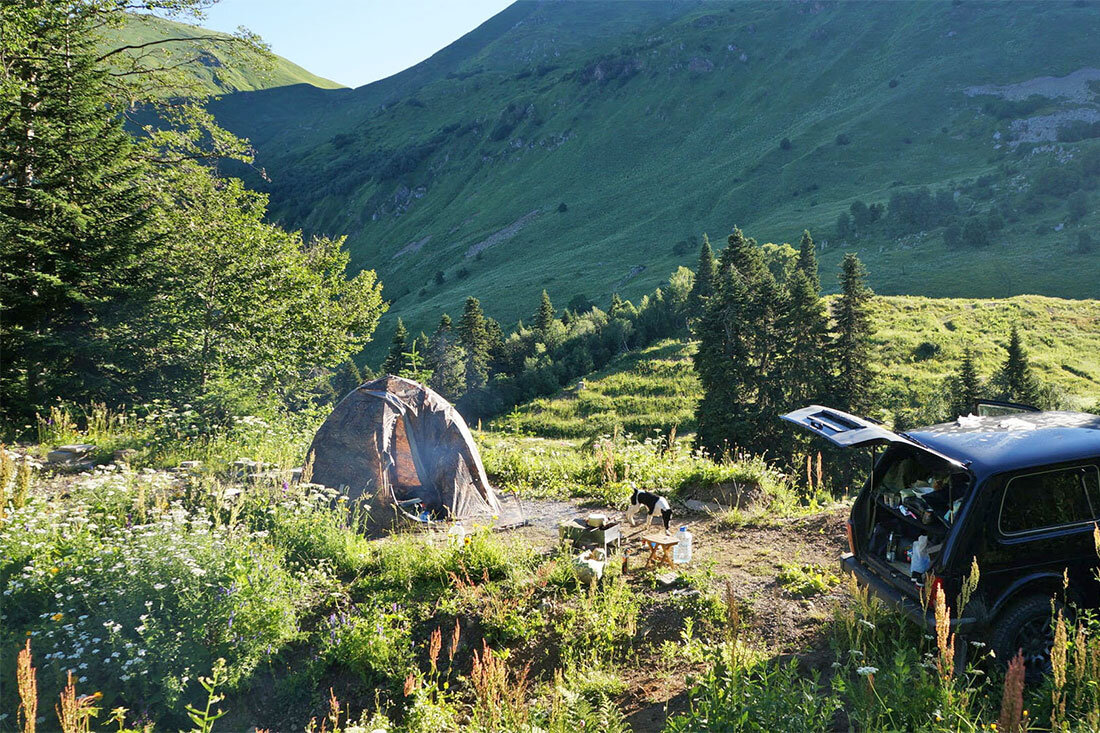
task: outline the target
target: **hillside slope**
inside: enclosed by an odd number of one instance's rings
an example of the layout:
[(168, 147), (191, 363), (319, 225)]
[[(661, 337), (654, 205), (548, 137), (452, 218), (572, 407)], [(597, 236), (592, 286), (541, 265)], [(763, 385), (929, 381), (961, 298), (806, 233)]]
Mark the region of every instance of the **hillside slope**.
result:
[[(315, 75), (282, 57), (274, 56), (268, 69), (250, 59), (242, 59), (232, 56), (216, 43), (199, 43), (198, 53), (192, 40), (133, 51), (129, 53), (153, 54), (158, 64), (169, 66), (193, 59), (197, 62), (187, 64), (186, 71), (199, 80), (202, 89), (211, 95), (267, 89), (295, 85), (303, 85), (332, 90), (343, 88), (338, 83)], [(108, 29), (104, 44), (108, 49), (130, 44), (136, 46), (166, 39), (200, 39), (212, 36), (228, 38), (225, 34), (148, 14), (131, 14), (126, 24), (120, 28)]]
[[(702, 231), (719, 242), (734, 224), (763, 241), (791, 241), (806, 226), (817, 234), (825, 270), (830, 272), (846, 249), (860, 252), (880, 293), (975, 297), (1036, 293), (1066, 297), (1096, 297), (1100, 247), (1089, 248), (1081, 233), (1100, 239), (1095, 187), (1100, 183), (1100, 138), (1095, 39), (1100, 31), (1100, 4), (1093, 2), (754, 2), (520, 2), (424, 63), (387, 80), (348, 92), (293, 87), (231, 96), (213, 106), (223, 124), (252, 140), (271, 182), (251, 181), (271, 192), (274, 216), (290, 226), (348, 236), (355, 266), (377, 268), (395, 305), (389, 313), (429, 331), (441, 311), (457, 312), (465, 295), (478, 294), (504, 323), (529, 315), (543, 287), (561, 304), (580, 294), (602, 303), (616, 290), (631, 298), (651, 289), (677, 265), (691, 263)], [(836, 221), (856, 201), (887, 205), (886, 215), (843, 232)], [(1084, 128), (1058, 142), (1059, 128), (1075, 124)], [(909, 195), (908, 208), (888, 206), (895, 194)]]
[[(873, 299), (877, 382), (885, 403), (895, 406), (893, 412), (878, 416), (887, 420), (919, 421), (942, 406), (945, 380), (956, 372), (965, 347), (971, 347), (979, 373), (987, 380), (1003, 362), (1011, 324), (1019, 324), (1032, 366), (1042, 382), (1056, 386), (1069, 407), (1095, 409), (1100, 403), (1100, 300), (1076, 301), (1036, 296), (1021, 296), (1000, 300), (938, 299), (914, 296), (892, 296)], [(494, 422), (498, 426), (547, 437), (587, 437), (611, 432), (616, 425), (641, 437), (676, 426), (680, 434), (694, 430), (694, 407), (702, 392), (690, 360), (696, 346), (691, 342), (668, 340), (619, 358), (606, 369), (585, 379), (583, 389), (567, 389), (552, 397), (534, 400)]]

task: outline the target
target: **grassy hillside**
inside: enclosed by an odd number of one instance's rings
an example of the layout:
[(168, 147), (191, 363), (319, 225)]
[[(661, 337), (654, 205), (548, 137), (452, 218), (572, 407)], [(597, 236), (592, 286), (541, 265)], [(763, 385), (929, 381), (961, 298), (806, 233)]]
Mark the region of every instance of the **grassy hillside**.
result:
[[(224, 124), (254, 141), (267, 174), (276, 218), (308, 230), (348, 234), (355, 266), (377, 268), (395, 305), (388, 315), (429, 331), (441, 311), (457, 312), (465, 295), (478, 294), (504, 323), (529, 315), (543, 287), (561, 304), (579, 293), (602, 303), (616, 290), (631, 298), (654, 287), (674, 266), (691, 262), (702, 231), (719, 242), (735, 223), (762, 241), (791, 241), (806, 226), (818, 236), (825, 270), (832, 271), (844, 250), (858, 250), (879, 293), (961, 297), (999, 297), (1025, 293), (1095, 298), (1100, 249), (1076, 251), (1081, 231), (1100, 239), (1096, 174), (1081, 175), (1082, 161), (1097, 155), (1100, 139), (1056, 142), (1058, 126), (1098, 119), (1094, 40), (1100, 29), (1097, 3), (679, 3), (521, 2), (417, 68), (355, 91), (279, 90), (231, 96), (213, 108)], [(945, 244), (946, 219), (883, 220), (839, 237), (835, 221), (855, 201), (888, 204), (892, 195), (920, 190), (942, 191), (937, 204), (964, 223), (994, 213), (999, 225), (982, 248)], [(1080, 217), (1066, 203), (1072, 189), (1083, 189)]]
[[(982, 376), (990, 376), (1003, 362), (1009, 329), (1014, 322), (1020, 325), (1033, 368), (1043, 382), (1057, 386), (1068, 407), (1089, 408), (1100, 401), (1100, 300), (1074, 301), (1035, 296), (1021, 296), (1000, 300), (938, 299), (914, 296), (893, 296), (874, 299), (875, 341), (878, 357), (877, 370), (884, 401), (894, 406), (894, 414), (883, 414), (887, 419), (917, 420), (942, 397), (944, 380), (955, 372), (965, 347), (971, 347)], [(615, 425), (642, 437), (654, 430), (665, 432), (675, 424), (681, 434), (694, 430), (693, 409), (701, 392), (691, 364), (694, 343), (666, 341), (616, 360), (611, 367), (584, 380), (584, 389), (569, 389), (551, 398), (534, 400), (497, 421), (498, 426), (549, 437), (583, 437), (612, 432)]]
[[(224, 46), (207, 41), (198, 44), (198, 51), (191, 40), (127, 52), (133, 54), (151, 54), (158, 65), (169, 66), (193, 59), (196, 63), (189, 63), (185, 70), (199, 80), (202, 88), (210, 95), (257, 90), (303, 84), (325, 89), (340, 89), (341, 85), (313, 74), (282, 57), (274, 56), (268, 64), (259, 63), (257, 59), (241, 59), (230, 54)], [(123, 28), (109, 30), (105, 44), (109, 49), (125, 45), (139, 45), (170, 38), (196, 39), (211, 37), (229, 38), (224, 34), (147, 14), (133, 14)]]

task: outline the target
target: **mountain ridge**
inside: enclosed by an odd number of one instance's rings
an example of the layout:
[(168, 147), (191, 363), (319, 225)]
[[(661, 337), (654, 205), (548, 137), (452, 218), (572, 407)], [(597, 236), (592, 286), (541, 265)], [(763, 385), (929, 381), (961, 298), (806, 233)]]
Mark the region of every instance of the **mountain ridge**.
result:
[[(545, 287), (560, 305), (579, 295), (602, 303), (617, 289), (630, 298), (651, 290), (677, 265), (691, 265), (703, 231), (718, 243), (734, 224), (765, 241), (792, 241), (808, 226), (820, 240), (823, 270), (833, 271), (843, 250), (856, 250), (869, 266), (872, 285), (882, 293), (986, 298), (1031, 293), (1065, 297), (1096, 297), (1095, 282), (1082, 274), (1095, 265), (1095, 254), (1075, 251), (1076, 236), (1097, 226), (1095, 205), (1073, 222), (1064, 208), (1068, 192), (1036, 193), (1042, 174), (1078, 165), (1097, 141), (1002, 143), (1021, 122), (1097, 106), (1093, 89), (1083, 103), (1042, 96), (1034, 106), (993, 95), (967, 96), (965, 89), (1069, 75), (1091, 65), (1092, 39), (1100, 29), (1097, 3), (897, 3), (874, 5), (833, 2), (645, 3), (520, 2), (418, 66), (364, 88), (326, 92), (289, 88), (230, 95), (211, 106), (223, 125), (251, 139), (272, 182), (249, 181), (272, 194), (272, 216), (290, 226), (331, 234), (347, 233), (354, 266), (378, 269), (393, 305), (389, 317), (401, 316), (416, 329), (430, 330), (441, 311), (457, 312), (467, 294), (488, 299), (491, 313), (507, 323), (526, 316)], [(955, 202), (942, 218), (898, 226), (888, 211), (894, 194), (918, 196), (923, 185)], [(836, 221), (856, 201), (883, 204), (886, 216), (841, 238)], [(989, 217), (991, 241), (967, 249), (950, 230)], [(1094, 197), (1095, 178), (1080, 176), (1083, 195)], [(510, 236), (499, 236), (531, 214)]]

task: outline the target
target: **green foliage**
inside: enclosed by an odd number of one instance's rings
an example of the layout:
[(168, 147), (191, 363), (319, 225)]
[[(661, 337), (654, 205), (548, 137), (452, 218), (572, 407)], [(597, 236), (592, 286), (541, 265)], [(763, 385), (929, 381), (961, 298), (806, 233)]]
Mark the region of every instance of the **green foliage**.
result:
[(130, 524), (136, 494), (150, 503), (171, 495), (171, 485), (160, 478), (101, 472), (82, 481), (66, 501), (34, 497), (12, 515), (0, 534), (4, 561), (0, 573), (6, 596), (4, 645), (11, 648), (13, 632), (33, 631), (48, 669), (78, 668), (80, 676), (110, 699), (144, 700), (171, 709), (187, 691), (189, 681), (210, 668), (219, 656), (227, 660), (225, 684), (235, 688), (276, 650), (298, 636), (298, 616), (314, 582), (309, 574), (295, 576), (282, 565), (280, 553), (260, 534), (212, 524), (207, 514), (176, 505), (155, 513), (142, 504), (138, 517), (150, 510), (149, 522)]
[(381, 366), (381, 373), (401, 376), (407, 369), (407, 361), (405, 355), (409, 348), (408, 339), (408, 333), (400, 317), (396, 325), (387, 357)]
[(688, 713), (671, 717), (666, 728), (670, 733), (686, 733), (690, 731), (774, 731), (778, 730), (823, 731), (831, 729), (833, 716), (841, 704), (821, 683), (817, 672), (808, 678), (800, 672), (796, 659), (785, 663), (760, 660), (733, 641), (719, 646), (712, 652), (711, 665), (694, 683), (689, 692), (690, 709)]
[(999, 372), (993, 377), (993, 385), (997, 392), (998, 399), (1030, 405), (1041, 406), (1042, 398), (1038, 381), (1031, 369), (1027, 353), (1023, 345), (1017, 326), (1013, 324), (1010, 334), (1005, 361)]
[(961, 416), (970, 414), (979, 399), (983, 397), (984, 387), (977, 372), (971, 349), (966, 347), (957, 374), (951, 383), (951, 403), (950, 410), (952, 416)]
[(805, 598), (825, 593), (840, 582), (840, 578), (834, 573), (818, 565), (812, 564), (780, 563), (776, 579), (780, 586), (789, 593), (798, 598)]
[(843, 261), (840, 276), (841, 294), (833, 305), (833, 317), (836, 323), (836, 335), (831, 345), (837, 370), (831, 394), (834, 407), (857, 414), (867, 414), (875, 403), (872, 366), (873, 354), (871, 342), (872, 328), (869, 306), (873, 294), (865, 284), (866, 272), (858, 257), (852, 253), (847, 253)]

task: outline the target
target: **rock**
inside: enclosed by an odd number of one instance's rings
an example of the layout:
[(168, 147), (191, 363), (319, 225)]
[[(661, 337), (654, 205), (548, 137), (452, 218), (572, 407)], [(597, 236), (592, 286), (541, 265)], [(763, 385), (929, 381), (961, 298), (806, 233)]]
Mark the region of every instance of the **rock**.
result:
[(687, 509), (691, 511), (710, 514), (722, 512), (725, 509), (719, 504), (711, 502), (705, 502), (693, 499), (689, 499), (684, 502)]
[(138, 452), (134, 449), (121, 449), (114, 451), (113, 458), (116, 463), (129, 463)]
[(659, 584), (664, 587), (670, 587), (676, 584), (679, 579), (679, 574), (673, 570), (656, 575), (656, 579)]
[(58, 464), (71, 466), (79, 462), (84, 462), (90, 452), (95, 450), (96, 446), (89, 444), (72, 444), (62, 446), (48, 453), (47, 457), (47, 461), (52, 464)]
[(179, 464), (179, 468), (188, 471), (196, 471), (202, 468), (202, 462), (198, 460), (190, 460), (188, 461), (183, 461)]
[(70, 444), (68, 445), (59, 446), (57, 450), (84, 455), (96, 450), (96, 446), (91, 444)]

